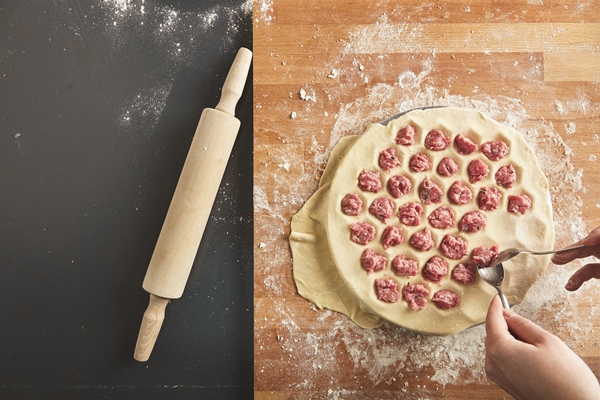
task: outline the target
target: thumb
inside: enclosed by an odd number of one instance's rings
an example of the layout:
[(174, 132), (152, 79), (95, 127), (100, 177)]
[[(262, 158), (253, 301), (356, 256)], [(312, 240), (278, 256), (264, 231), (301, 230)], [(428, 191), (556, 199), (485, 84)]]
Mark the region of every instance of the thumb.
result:
[(534, 345), (540, 344), (548, 334), (545, 330), (528, 319), (517, 314), (511, 310), (503, 310), (505, 319), (509, 330), (516, 338), (523, 342)]

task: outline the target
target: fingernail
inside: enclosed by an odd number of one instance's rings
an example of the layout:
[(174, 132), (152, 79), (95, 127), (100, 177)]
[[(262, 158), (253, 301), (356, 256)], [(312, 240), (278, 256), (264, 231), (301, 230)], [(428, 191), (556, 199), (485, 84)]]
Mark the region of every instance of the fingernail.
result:
[(574, 284), (572, 280), (570, 280), (566, 283), (565, 288), (565, 289), (570, 291), (573, 290), (574, 286)]

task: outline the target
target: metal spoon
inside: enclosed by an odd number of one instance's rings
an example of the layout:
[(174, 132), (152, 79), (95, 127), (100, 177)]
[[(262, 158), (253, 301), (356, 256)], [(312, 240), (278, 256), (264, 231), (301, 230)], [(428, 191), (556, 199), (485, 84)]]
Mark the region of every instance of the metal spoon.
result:
[(502, 251), (498, 253), (495, 257), (490, 260), (489, 266), (493, 266), (496, 264), (502, 263), (520, 254), (544, 255), (563, 252), (572, 250), (584, 247), (583, 245), (578, 245), (574, 246), (556, 250), (542, 251), (540, 252), (532, 251), (519, 248), (509, 248)]
[(492, 263), (490, 267), (479, 267), (478, 272), (480, 276), (484, 281), (492, 286), (496, 289), (501, 300), (502, 304), (505, 309), (510, 309), (510, 306), (506, 297), (500, 288), (504, 278), (504, 268), (502, 263), (498, 263), (494, 265)]

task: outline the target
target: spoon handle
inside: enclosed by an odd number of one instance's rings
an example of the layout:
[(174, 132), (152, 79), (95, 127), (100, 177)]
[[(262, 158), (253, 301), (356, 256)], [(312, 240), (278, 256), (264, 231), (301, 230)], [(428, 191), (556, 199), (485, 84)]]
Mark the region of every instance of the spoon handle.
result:
[(575, 245), (577, 246), (573, 246), (557, 250), (553, 250), (537, 252), (532, 251), (528, 253), (535, 255), (545, 255), (549, 254), (560, 253), (585, 247), (584, 245)]
[(499, 287), (497, 287), (495, 286), (496, 289), (500, 298), (503, 308), (508, 309), (510, 309), (510, 306), (506, 297)]

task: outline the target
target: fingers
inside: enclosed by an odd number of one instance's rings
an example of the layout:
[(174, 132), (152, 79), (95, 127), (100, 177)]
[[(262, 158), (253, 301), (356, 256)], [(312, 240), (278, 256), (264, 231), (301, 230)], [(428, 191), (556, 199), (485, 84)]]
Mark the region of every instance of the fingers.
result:
[(581, 242), (583, 245), (588, 246), (595, 246), (600, 245), (600, 227), (597, 227), (588, 234)]
[(598, 227), (593, 230), (583, 239), (573, 244), (573, 246), (578, 245), (582, 245), (587, 246), (582, 248), (554, 254), (552, 258), (552, 262), (558, 265), (562, 265), (572, 261), (578, 258), (582, 258), (590, 256), (600, 256), (600, 227)]
[(551, 261), (555, 264), (562, 265), (572, 261), (579, 258), (583, 258), (591, 256), (596, 256), (600, 255), (600, 245), (594, 245), (572, 250), (554, 254)]
[(487, 314), (486, 321), (486, 341), (489, 337), (490, 340), (496, 340), (501, 336), (509, 334), (508, 327), (506, 322), (502, 311), (503, 309), (501, 302), (497, 294), (492, 300)]
[(591, 263), (585, 265), (574, 273), (566, 284), (565, 289), (570, 291), (574, 291), (580, 288), (583, 283), (593, 278), (600, 279), (600, 263)]
[(523, 342), (535, 345), (542, 343), (549, 335), (545, 330), (526, 318), (522, 317), (511, 310), (503, 310), (504, 317), (509, 330), (516, 338)]

